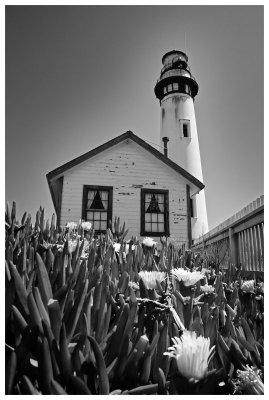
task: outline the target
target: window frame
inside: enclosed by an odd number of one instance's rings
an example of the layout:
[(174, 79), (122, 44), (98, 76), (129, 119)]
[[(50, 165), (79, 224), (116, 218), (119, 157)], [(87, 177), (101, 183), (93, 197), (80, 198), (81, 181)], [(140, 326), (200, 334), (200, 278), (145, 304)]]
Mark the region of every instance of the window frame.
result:
[[(158, 237), (165, 236), (167, 237), (170, 236), (169, 223), (169, 192), (168, 190), (158, 189), (154, 189), (142, 188), (141, 191), (141, 199), (140, 203), (141, 209), (140, 236), (154, 236)], [(145, 226), (145, 195), (149, 193), (150, 194), (163, 194), (164, 196), (164, 232), (154, 232), (150, 231), (150, 232), (146, 231)]]
[(95, 233), (98, 234), (105, 233), (106, 229), (110, 228), (112, 225), (112, 216), (113, 196), (113, 187), (111, 186), (88, 185), (87, 185), (83, 185), (82, 209), (82, 220), (87, 221), (86, 216), (87, 218), (87, 203), (88, 197), (87, 195), (89, 190), (101, 190), (108, 191), (108, 198), (107, 219), (107, 226), (105, 230), (96, 230), (95, 228)]

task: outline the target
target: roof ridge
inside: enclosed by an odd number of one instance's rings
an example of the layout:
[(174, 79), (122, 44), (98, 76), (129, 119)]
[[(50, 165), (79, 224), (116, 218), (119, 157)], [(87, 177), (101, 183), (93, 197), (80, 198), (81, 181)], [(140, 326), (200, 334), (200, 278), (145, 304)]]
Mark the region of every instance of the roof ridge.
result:
[(204, 188), (204, 184), (187, 171), (181, 167), (169, 158), (156, 149), (144, 140), (135, 134), (130, 130), (129, 130), (116, 137), (77, 157), (70, 161), (65, 163), (46, 174), (48, 182), (53, 178), (58, 175), (62, 174), (69, 169), (83, 162), (92, 157), (113, 146), (129, 138), (133, 140), (167, 165), (169, 166), (184, 177), (191, 182), (200, 189), (200, 190)]

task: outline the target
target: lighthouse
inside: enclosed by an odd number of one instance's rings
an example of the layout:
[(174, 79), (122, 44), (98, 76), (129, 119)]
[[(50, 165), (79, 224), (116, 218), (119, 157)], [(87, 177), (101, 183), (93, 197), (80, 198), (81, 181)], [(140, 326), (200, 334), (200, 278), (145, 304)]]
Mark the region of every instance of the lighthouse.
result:
[[(196, 178), (203, 182), (203, 178), (198, 136), (194, 105), (194, 100), (198, 92), (199, 87), (188, 66), (188, 57), (183, 51), (173, 50), (168, 52), (163, 56), (162, 61), (163, 66), (154, 90), (156, 96), (160, 102), (161, 113), (160, 134), (160, 145), (165, 147), (165, 154), (173, 161), (179, 165)], [(197, 239), (208, 231), (208, 226), (205, 194), (204, 189), (191, 197), (191, 218), (192, 240)]]

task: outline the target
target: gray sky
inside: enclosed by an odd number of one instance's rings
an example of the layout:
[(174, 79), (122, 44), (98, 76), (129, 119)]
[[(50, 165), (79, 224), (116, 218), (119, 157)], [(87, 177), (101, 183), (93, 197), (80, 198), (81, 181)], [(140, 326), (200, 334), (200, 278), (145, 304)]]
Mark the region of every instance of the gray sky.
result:
[(17, 203), (18, 217), (27, 211), (35, 218), (35, 213), (41, 204), (45, 208), (45, 216), (49, 219), (54, 211), (45, 175), (49, 171), (124, 132), (129, 129), (148, 142), (159, 143), (160, 107), (153, 90), (161, 68), (161, 56), (171, 49), (187, 50), (191, 70), (198, 82), (200, 89), (195, 101), (197, 123), (206, 195), (209, 227), (212, 228), (263, 194), (263, 122), (264, 118), (263, 93), (263, 40), (263, 6), (160, 6), (6, 6), (6, 145), (5, 154), (6, 168), (6, 201), (11, 204), (14, 199)]

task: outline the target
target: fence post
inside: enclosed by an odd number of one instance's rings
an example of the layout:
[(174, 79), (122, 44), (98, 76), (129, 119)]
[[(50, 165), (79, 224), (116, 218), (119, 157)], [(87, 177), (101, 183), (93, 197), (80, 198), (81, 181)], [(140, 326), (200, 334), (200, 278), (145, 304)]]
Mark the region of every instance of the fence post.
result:
[(238, 263), (238, 244), (237, 235), (233, 233), (233, 229), (231, 228), (229, 228), (229, 241), (230, 255), (231, 263), (236, 267)]

